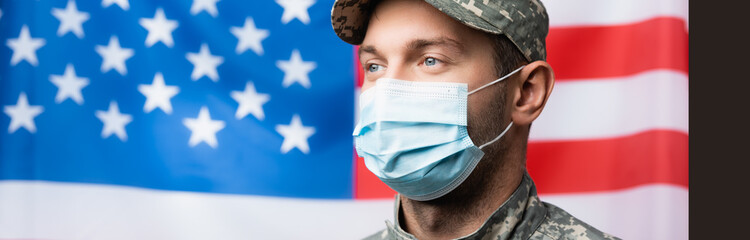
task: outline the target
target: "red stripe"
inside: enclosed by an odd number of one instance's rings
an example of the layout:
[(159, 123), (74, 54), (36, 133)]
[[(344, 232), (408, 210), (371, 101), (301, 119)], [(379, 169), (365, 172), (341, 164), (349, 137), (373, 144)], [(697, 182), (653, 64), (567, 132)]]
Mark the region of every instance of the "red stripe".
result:
[(364, 80), (364, 74), (362, 66), (358, 56), (358, 52), (359, 46), (355, 45), (353, 49), (354, 51), (354, 63), (355, 73), (356, 87), (360, 89), (362, 85)]
[[(353, 149), (353, 157), (354, 161), (353, 166), (355, 166), (353, 172), (353, 178), (354, 182), (353, 187), (354, 198), (380, 198), (385, 195), (377, 191), (373, 192), (373, 189), (378, 189), (384, 186), (387, 188), (387, 186), (381, 182), (382, 186), (376, 187), (371, 187), (372, 177), (379, 181), (371, 172), (363, 173), (361, 164), (363, 164), (363, 160), (359, 158), (354, 147)], [(355, 45), (353, 48), (354, 68), (356, 89), (361, 89), (364, 79), (363, 70), (359, 59), (358, 52), (359, 46)], [(371, 174), (368, 177), (367, 173)], [(368, 170), (365, 167), (364, 170)], [(360, 196), (361, 193), (364, 196)]]
[[(609, 191), (649, 184), (660, 183), (688, 187), (688, 137), (685, 133), (666, 130), (653, 130), (633, 135), (618, 138), (574, 141), (529, 142), (527, 154), (527, 169), (536, 183), (539, 194)], [(384, 184), (365, 167), (362, 159), (357, 159), (356, 166), (355, 199), (390, 198), (396, 193)]]
[(662, 183), (688, 187), (688, 135), (682, 132), (667, 130), (654, 130), (620, 138), (556, 142), (533, 142), (529, 144), (527, 154), (527, 169), (537, 184), (539, 193), (564, 193), (602, 191), (621, 189), (645, 184)]
[(355, 199), (369, 199), (392, 198), (397, 193), (391, 189), (381, 181), (373, 174), (367, 169), (362, 158), (357, 157), (355, 152), (356, 165), (355, 182), (355, 190), (354, 195)]
[(683, 19), (668, 17), (660, 17), (632, 24), (618, 25), (575, 27), (563, 27), (551, 28), (547, 39), (548, 61), (553, 68), (557, 80), (613, 77), (631, 75), (647, 70), (656, 69), (669, 69), (688, 73), (688, 36)]

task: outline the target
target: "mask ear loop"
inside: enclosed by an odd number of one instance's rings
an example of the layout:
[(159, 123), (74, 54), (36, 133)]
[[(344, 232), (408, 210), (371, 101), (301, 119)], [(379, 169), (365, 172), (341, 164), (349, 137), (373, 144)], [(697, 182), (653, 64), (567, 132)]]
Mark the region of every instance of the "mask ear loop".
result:
[(510, 123), (503, 132), (494, 139), (480, 146), (479, 149), (482, 149), (487, 146), (497, 141), (503, 136), (504, 136), (506, 132), (510, 129), (513, 124), (512, 120)]
[(468, 93), (468, 95), (470, 95), (489, 86), (501, 81), (511, 76), (522, 69), (526, 65), (523, 65), (510, 73), (498, 79), (484, 85)]

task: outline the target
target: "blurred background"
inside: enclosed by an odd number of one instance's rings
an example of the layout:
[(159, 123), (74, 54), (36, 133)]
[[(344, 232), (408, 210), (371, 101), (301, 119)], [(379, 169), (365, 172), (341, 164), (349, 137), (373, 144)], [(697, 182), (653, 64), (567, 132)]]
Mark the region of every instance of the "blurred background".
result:
[[(361, 72), (353, 47), (336, 38), (329, 17), (333, 0), (219, 1), (114, 0), (90, 1), (58, 0), (4, 0), (0, 2), (0, 132), (0, 239), (360, 239), (385, 227), (384, 220), (393, 219), (393, 191), (371, 174), (354, 152), (352, 133)], [(526, 164), (543, 200), (559, 206), (599, 229), (626, 239), (688, 239), (688, 1), (543, 0), (550, 17), (550, 32), (547, 40), (548, 60), (555, 72), (557, 82), (544, 112), (532, 126)]]

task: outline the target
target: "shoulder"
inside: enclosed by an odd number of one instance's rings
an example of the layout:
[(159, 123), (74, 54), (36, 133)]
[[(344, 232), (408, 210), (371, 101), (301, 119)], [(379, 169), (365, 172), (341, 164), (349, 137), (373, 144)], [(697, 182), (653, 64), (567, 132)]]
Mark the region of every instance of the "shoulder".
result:
[(545, 218), (530, 238), (531, 239), (589, 239), (593, 240), (606, 239), (620, 239), (605, 233), (582, 221), (576, 218), (564, 210), (552, 204), (544, 202), (543, 203), (547, 209), (547, 212)]

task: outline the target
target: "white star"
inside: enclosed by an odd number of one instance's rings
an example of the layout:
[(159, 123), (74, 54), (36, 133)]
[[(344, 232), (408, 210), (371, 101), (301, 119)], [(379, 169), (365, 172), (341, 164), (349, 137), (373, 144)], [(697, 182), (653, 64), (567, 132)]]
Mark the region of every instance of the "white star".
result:
[(285, 154), (293, 148), (298, 148), (302, 152), (306, 154), (310, 151), (307, 139), (316, 132), (314, 127), (304, 127), (299, 116), (300, 115), (295, 114), (292, 119), (289, 125), (276, 125), (276, 131), (281, 134), (284, 138), (281, 148), (281, 152)]
[(297, 49), (294, 49), (291, 56), (289, 61), (283, 61), (279, 60), (276, 64), (278, 68), (285, 72), (285, 75), (282, 84), (285, 88), (296, 82), (306, 88), (310, 88), (310, 80), (308, 76), (309, 72), (316, 68), (316, 63), (311, 61), (312, 62), (307, 62), (303, 61), (301, 55)]
[(202, 11), (204, 10), (210, 14), (211, 16), (215, 17), (218, 15), (218, 11), (216, 5), (216, 3), (221, 0), (194, 0), (190, 10), (191, 15), (196, 15)]
[(204, 142), (213, 148), (217, 148), (218, 144), (216, 137), (216, 133), (225, 127), (224, 121), (216, 120), (211, 120), (208, 108), (204, 106), (201, 109), (199, 114), (197, 118), (185, 118), (183, 121), (184, 125), (189, 128), (192, 132), (191, 136), (189, 140), (189, 146), (193, 147), (200, 143), (200, 142)]
[(144, 113), (149, 113), (157, 107), (167, 114), (171, 114), (172, 110), (172, 106), (170, 100), (173, 97), (179, 92), (179, 87), (175, 86), (169, 86), (165, 85), (163, 76), (160, 72), (156, 72), (155, 76), (151, 85), (141, 84), (138, 86), (138, 90), (147, 98), (144, 107)]
[(102, 7), (106, 8), (107, 7), (113, 4), (113, 3), (116, 4), (122, 9), (126, 11), (129, 9), (129, 4), (128, 0), (103, 0), (102, 3)]
[(149, 19), (147, 18), (141, 18), (139, 22), (142, 26), (148, 30), (148, 34), (144, 44), (148, 47), (153, 46), (156, 42), (160, 41), (170, 48), (174, 45), (172, 36), (172, 32), (177, 28), (179, 24), (176, 20), (170, 20), (166, 19), (164, 12), (162, 8), (157, 8), (154, 18)]
[(111, 36), (108, 46), (97, 45), (95, 48), (96, 52), (103, 58), (101, 69), (102, 73), (105, 73), (114, 68), (117, 72), (124, 76), (127, 74), (127, 69), (125, 63), (125, 61), (134, 55), (133, 49), (127, 48), (121, 48), (118, 38), (115, 36)]
[(79, 39), (83, 38), (84, 34), (82, 26), (83, 22), (87, 21), (90, 17), (89, 13), (83, 12), (79, 12), (77, 8), (76, 4), (73, 0), (69, 0), (65, 9), (52, 8), (52, 13), (60, 22), (57, 33), (58, 36), (62, 36), (67, 33), (72, 31)]
[(295, 18), (299, 19), (302, 23), (307, 24), (311, 21), (308, 12), (308, 8), (315, 4), (315, 0), (276, 0), (277, 4), (281, 5), (284, 9), (281, 20), (282, 23), (286, 24)]
[(238, 108), (236, 112), (236, 118), (241, 119), (248, 115), (246, 114), (252, 113), (257, 119), (262, 120), (264, 119), (264, 112), (261, 106), (270, 100), (270, 96), (266, 94), (257, 93), (255, 88), (252, 82), (247, 82), (244, 92), (238, 91), (231, 91), (231, 97), (239, 103)]
[(11, 119), (11, 121), (8, 130), (9, 133), (14, 133), (18, 128), (22, 127), (26, 128), (30, 133), (36, 133), (36, 127), (33, 119), (37, 116), (42, 113), (44, 108), (38, 105), (30, 106), (25, 92), (21, 92), (15, 106), (9, 105), (4, 107), (4, 111)]
[(118, 105), (115, 101), (111, 101), (109, 107), (109, 108), (106, 112), (99, 110), (95, 112), (96, 117), (102, 121), (104, 125), (101, 133), (102, 138), (106, 138), (110, 136), (114, 133), (116, 135), (123, 141), (127, 141), (127, 135), (125, 129), (125, 125), (129, 124), (132, 120), (132, 116), (128, 114), (124, 114), (120, 113)]
[(238, 43), (236, 49), (237, 54), (241, 54), (248, 49), (252, 49), (257, 55), (263, 55), (263, 48), (260, 42), (269, 36), (269, 31), (265, 29), (257, 29), (252, 18), (247, 16), (243, 28), (237, 27), (231, 27), (230, 32), (238, 38)]
[(217, 70), (218, 65), (223, 64), (223, 57), (211, 55), (208, 45), (204, 43), (201, 46), (200, 53), (187, 53), (186, 57), (194, 66), (193, 73), (192, 71), (191, 77), (193, 81), (197, 81), (199, 79), (204, 76), (208, 76), (212, 81), (217, 82), (219, 78)]
[(68, 64), (63, 75), (50, 75), (50, 81), (59, 88), (55, 100), (58, 104), (69, 98), (76, 102), (79, 106), (84, 102), (83, 97), (81, 92), (82, 88), (89, 84), (89, 79), (87, 78), (77, 77), (73, 64)]
[(46, 41), (42, 38), (32, 38), (30, 35), (29, 29), (27, 25), (23, 25), (20, 34), (18, 38), (12, 39), (7, 39), (7, 46), (13, 50), (13, 54), (11, 58), (11, 65), (14, 66), (22, 60), (25, 60), (33, 66), (36, 66), (38, 63), (36, 52), (38, 49), (45, 45)]

